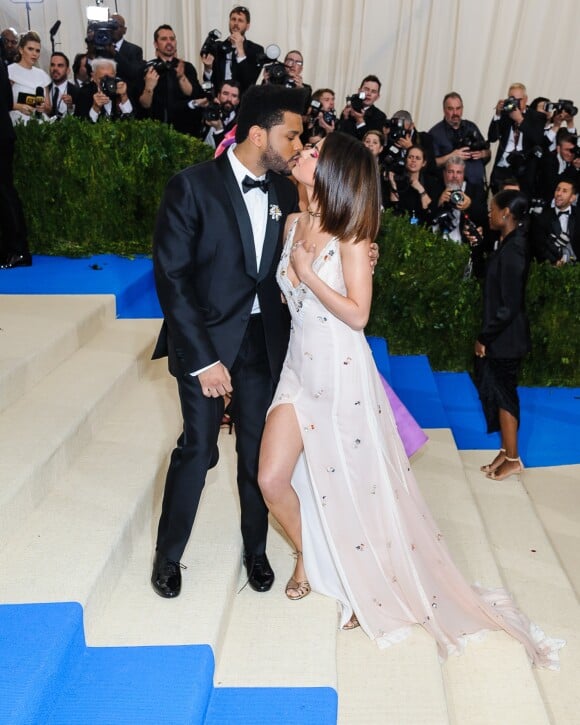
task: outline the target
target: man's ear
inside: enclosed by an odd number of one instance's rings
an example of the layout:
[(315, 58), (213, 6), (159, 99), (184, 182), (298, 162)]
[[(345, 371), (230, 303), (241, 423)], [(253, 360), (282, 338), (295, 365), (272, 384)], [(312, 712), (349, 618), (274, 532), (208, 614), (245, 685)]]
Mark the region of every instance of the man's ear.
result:
[(248, 138), (252, 144), (258, 148), (265, 148), (267, 144), (267, 131), (263, 128), (258, 125), (254, 125), (249, 128)]

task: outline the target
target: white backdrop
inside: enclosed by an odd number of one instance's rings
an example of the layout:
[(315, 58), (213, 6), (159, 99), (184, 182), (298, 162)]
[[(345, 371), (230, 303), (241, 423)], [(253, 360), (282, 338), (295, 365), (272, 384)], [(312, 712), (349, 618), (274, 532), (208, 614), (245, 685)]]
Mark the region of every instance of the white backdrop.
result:
[[(364, 74), (376, 73), (384, 84), (378, 105), (389, 115), (402, 107), (412, 113), (418, 128), (425, 131), (442, 118), (441, 103), (443, 95), (452, 89), (463, 94), (466, 117), (476, 122), (485, 135), (497, 99), (505, 97), (510, 81), (525, 82), (531, 99), (541, 94), (555, 100), (562, 97), (580, 101), (580, 44), (577, 39), (580, 22), (580, 0), (352, 0), (251, 0), (252, 24), (247, 36), (263, 46), (275, 41), (284, 52), (297, 47), (305, 57), (304, 78), (314, 88), (327, 85), (337, 92), (337, 106), (341, 106), (344, 96), (355, 91)], [(146, 57), (153, 57), (152, 31), (161, 23), (170, 23), (177, 33), (179, 54), (200, 69), (198, 51), (208, 31), (215, 27), (227, 33), (227, 19), (234, 2), (222, 0), (117, 0), (117, 9), (127, 20), (127, 39), (142, 45)], [(31, 28), (40, 33), (44, 43), (40, 65), (48, 67), (49, 29), (57, 19), (61, 20), (57, 49), (72, 57), (83, 49), (86, 23), (85, 7), (94, 3), (89, 0), (45, 0), (41, 5), (31, 0)], [(0, 27), (13, 26), (20, 32), (27, 30), (26, 6), (0, 0)], [(115, 12), (115, 0), (106, 0), (105, 5)]]

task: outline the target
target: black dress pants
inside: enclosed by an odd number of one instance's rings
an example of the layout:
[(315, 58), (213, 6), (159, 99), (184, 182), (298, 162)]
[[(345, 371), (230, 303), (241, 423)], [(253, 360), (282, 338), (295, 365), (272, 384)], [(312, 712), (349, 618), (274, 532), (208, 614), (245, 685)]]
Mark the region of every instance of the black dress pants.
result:
[[(236, 433), (237, 479), (241, 510), (241, 527), (244, 549), (247, 554), (258, 555), (265, 553), (268, 522), (268, 512), (257, 483), (260, 444), (267, 410), (271, 402), (276, 384), (270, 371), (261, 315), (252, 315), (238, 355), (231, 371), (233, 392), (230, 410)], [(217, 443), (224, 407), (223, 398), (207, 398), (203, 395), (198, 379), (188, 375), (177, 379), (184, 424), (183, 431), (172, 454), (166, 481), (161, 515), (158, 529), (157, 550), (172, 560), (180, 560), (190, 535), (208, 470), (218, 463)]]
[(0, 246), (0, 262), (13, 255), (28, 254), (27, 231), (24, 214), (21, 202), (13, 182), (14, 140), (0, 140)]

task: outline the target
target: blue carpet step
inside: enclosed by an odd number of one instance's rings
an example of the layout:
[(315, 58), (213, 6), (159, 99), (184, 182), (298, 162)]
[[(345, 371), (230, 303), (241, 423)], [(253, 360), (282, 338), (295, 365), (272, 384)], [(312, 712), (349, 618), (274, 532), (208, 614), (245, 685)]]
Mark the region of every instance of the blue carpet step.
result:
[(450, 428), (450, 422), (441, 400), (438, 387), (427, 357), (422, 355), (414, 356), (390, 356), (391, 385), (401, 400), (422, 428)]
[[(580, 426), (580, 388), (541, 388), (519, 387), (521, 418), (519, 437), (520, 454), (526, 465), (533, 467), (560, 465), (571, 465), (580, 463), (580, 444), (578, 438), (578, 430)], [(498, 433), (487, 434), (485, 421), (476, 389), (468, 373), (445, 373), (439, 372), (434, 377), (459, 450), (494, 450), (500, 448), (500, 437)]]
[(288, 725), (336, 725), (337, 719), (338, 697), (334, 689), (326, 687), (314, 687), (310, 688), (214, 688), (204, 725)]
[(63, 725), (80, 724), (157, 725), (161, 723), (194, 724), (203, 723), (213, 687), (214, 658), (211, 648), (205, 645), (146, 647), (86, 647), (83, 630), (83, 610), (78, 603), (0, 605), (0, 723), (14, 725)]

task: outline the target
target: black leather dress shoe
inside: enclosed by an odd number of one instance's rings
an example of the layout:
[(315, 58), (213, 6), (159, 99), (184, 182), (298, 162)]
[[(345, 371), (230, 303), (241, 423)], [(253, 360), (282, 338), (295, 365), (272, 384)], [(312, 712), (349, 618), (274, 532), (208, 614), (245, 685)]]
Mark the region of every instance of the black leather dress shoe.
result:
[(32, 259), (30, 254), (12, 254), (0, 265), (0, 269), (10, 269), (18, 267), (26, 267), (32, 265)]
[(265, 554), (261, 555), (244, 555), (244, 564), (246, 568), (248, 576), (248, 582), (253, 589), (258, 592), (265, 592), (270, 590), (274, 581), (274, 573)]
[(153, 567), (151, 581), (154, 590), (161, 596), (165, 598), (175, 598), (180, 594), (181, 588), (181, 568), (185, 568), (178, 562), (169, 559), (159, 552), (156, 552)]

